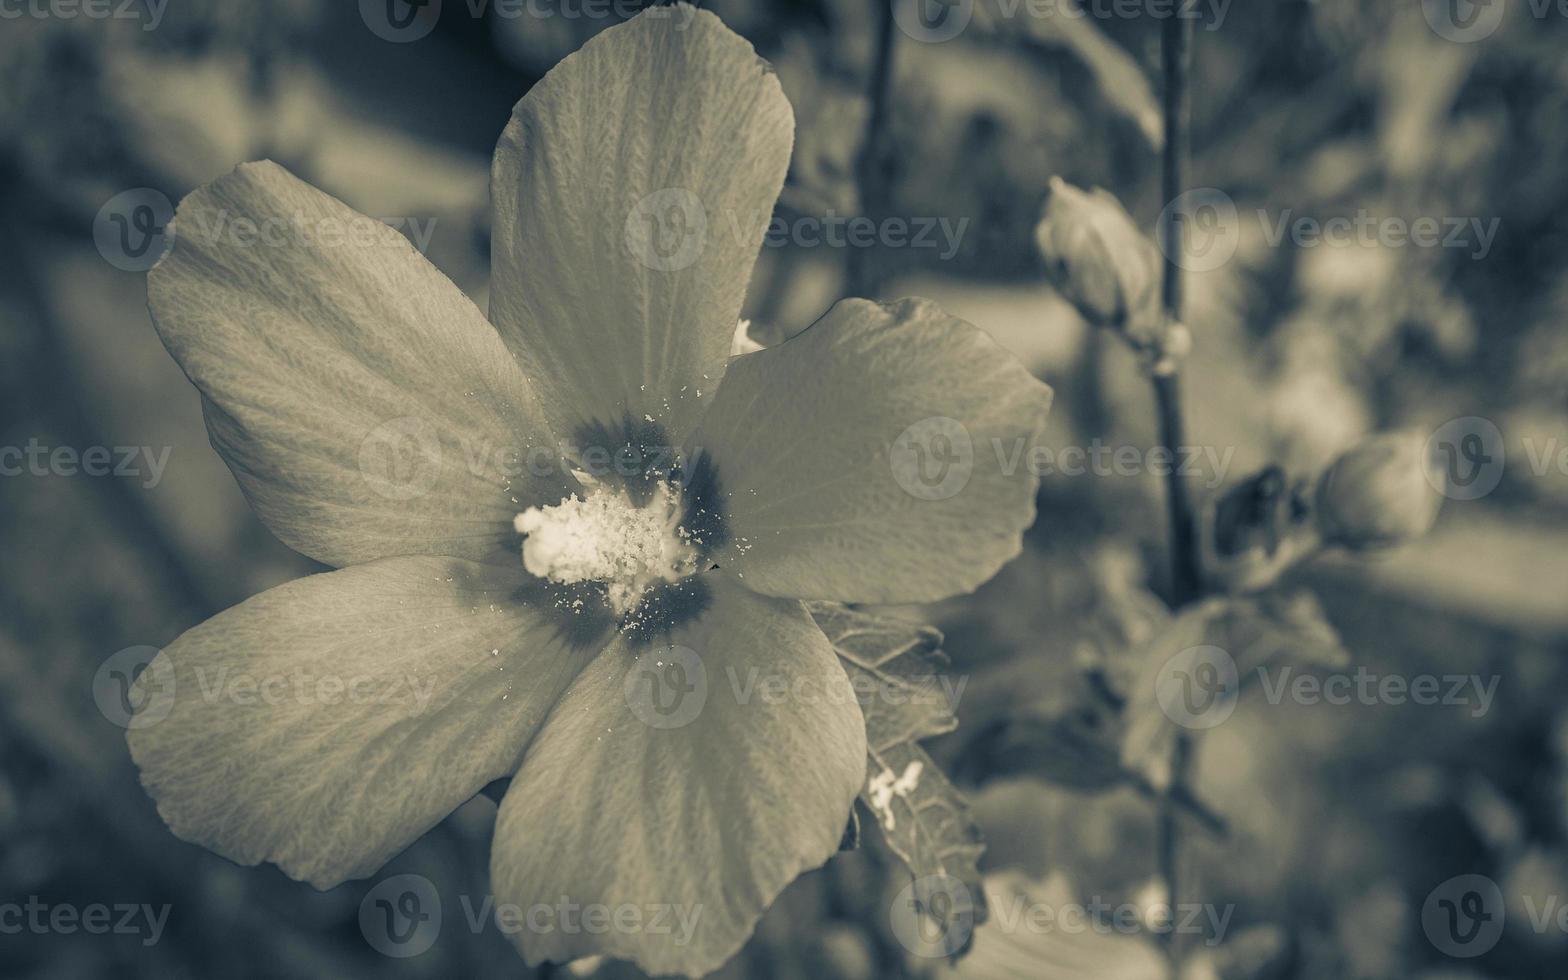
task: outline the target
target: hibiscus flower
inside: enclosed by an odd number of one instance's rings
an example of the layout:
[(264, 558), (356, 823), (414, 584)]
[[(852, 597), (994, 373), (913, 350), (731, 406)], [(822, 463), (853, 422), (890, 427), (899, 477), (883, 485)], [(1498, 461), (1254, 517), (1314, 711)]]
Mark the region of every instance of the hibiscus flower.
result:
[[(175, 678), (172, 710), (128, 735), (144, 783), (173, 832), (245, 865), (266, 861), (321, 889), (370, 874), (494, 780), (511, 777), (495, 823), (491, 873), (497, 903), (682, 907), (695, 930), (525, 928), (516, 939), (529, 963), (608, 953), (655, 973), (703, 974), (731, 957), (784, 886), (834, 854), (867, 768), (864, 720), (835, 653), (802, 602), (921, 603), (973, 589), (1018, 552), (1037, 488), (1026, 457), (1051, 393), (980, 332), (923, 301), (843, 301), (791, 341), (730, 359), (731, 334), (792, 151), (793, 115), (768, 64), (710, 13), (662, 8), (605, 31), (550, 72), (517, 106), (494, 155), (490, 318), (400, 237), (268, 162), (248, 164), (190, 194), (177, 209), (171, 251), (149, 274), (150, 307), (163, 341), (201, 393), (210, 437), (263, 522), (293, 549), (337, 569), (279, 586), (186, 631), (144, 674)], [(671, 723), (646, 711), (638, 673), (673, 662), (707, 686), (698, 711)], [(652, 252), (645, 223), (667, 204), (699, 208), (696, 247)], [(391, 480), (375, 457), (389, 433), (415, 440), (414, 468)]]

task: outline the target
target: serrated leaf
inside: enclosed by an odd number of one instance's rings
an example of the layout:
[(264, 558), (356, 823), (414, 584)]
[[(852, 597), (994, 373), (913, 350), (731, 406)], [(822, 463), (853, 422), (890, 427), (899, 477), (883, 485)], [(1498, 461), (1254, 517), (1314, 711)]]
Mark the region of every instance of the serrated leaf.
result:
[(943, 636), (932, 628), (863, 613), (833, 603), (808, 603), (811, 612), (841, 657), (866, 717), (868, 745), (874, 750), (951, 731), (958, 726), (954, 706), (962, 685), (943, 674), (950, 662), (940, 648)]
[(833, 603), (808, 603), (812, 613), (834, 645), (860, 699), (867, 726), (868, 772), (860, 799), (877, 820), (887, 844), (918, 880), (957, 878), (974, 896), (973, 921), (983, 921), (985, 911), (977, 862), (985, 846), (964, 799), (933, 760), (915, 740), (953, 730), (958, 723), (952, 707), (961, 686), (949, 684), (941, 671), (949, 663), (940, 648), (941, 634), (930, 628), (864, 613)]

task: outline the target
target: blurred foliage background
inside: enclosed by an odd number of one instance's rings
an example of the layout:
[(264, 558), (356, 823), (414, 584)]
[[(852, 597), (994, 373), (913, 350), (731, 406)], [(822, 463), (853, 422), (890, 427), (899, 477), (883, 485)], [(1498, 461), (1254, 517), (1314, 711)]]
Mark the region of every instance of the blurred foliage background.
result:
[[(1465, 44), (1442, 38), (1417, 0), (1264, 0), (1199, 19), (1193, 72), (1193, 183), (1229, 193), (1242, 217), (1232, 260), (1189, 277), (1188, 437), (1229, 456), (1230, 480), (1273, 460), (1311, 470), (1370, 431), (1480, 415), (1499, 426), (1510, 455), (1499, 489), (1477, 501), (1449, 501), (1431, 537), (1374, 561), (1316, 560), (1291, 575), (1316, 589), (1353, 662), (1379, 673), (1498, 676), (1497, 701), (1479, 717), (1468, 705), (1272, 705), (1254, 691), (1202, 742), (1193, 791), (1230, 824), (1223, 840), (1195, 831), (1189, 897), (1234, 908), (1223, 944), (1193, 943), (1189, 977), (1560, 977), (1568, 931), (1532, 928), (1529, 912), (1568, 900), (1568, 474), (1553, 463), (1568, 429), (1568, 17), (1515, 2), (1491, 37)], [(170, 0), (156, 26), (137, 1), (131, 17), (12, 17), (0, 27), (0, 445), (171, 447), (161, 480), (22, 475), (0, 479), (0, 902), (170, 904), (164, 936), (0, 934), (0, 976), (517, 976), (529, 973), (497, 930), (449, 927), (429, 953), (403, 961), (380, 956), (359, 932), (360, 881), (320, 894), (271, 868), (243, 869), (171, 837), (137, 783), (122, 734), (94, 705), (92, 679), (106, 656), (131, 645), (161, 645), (210, 614), (314, 568), (263, 530), (206, 440), (197, 395), (159, 344), (146, 314), (144, 275), (115, 268), (93, 245), (93, 219), (113, 195), (139, 187), (178, 197), (242, 161), (269, 156), (370, 216), (433, 220), (427, 256), (482, 303), (487, 288), (488, 156), (513, 103), (547, 68), (614, 19), (541, 0), (517, 16), (450, 0), (428, 37), (396, 44), (370, 30), (361, 5), (309, 0)], [(1153, 444), (1152, 400), (1129, 355), (1087, 328), (1046, 283), (1032, 237), (1051, 176), (1114, 191), (1147, 229), (1159, 215), (1156, 18), (1029, 14), (1030, 6), (977, 0), (967, 30), (943, 44), (897, 34), (880, 211), (963, 226), (955, 248), (876, 248), (856, 257), (879, 296), (926, 295), (996, 336), (1057, 388), (1051, 445)], [(930, 744), (971, 798), (987, 843), (988, 889), (1141, 902), (1154, 869), (1152, 807), (1136, 785), (1104, 769), (1102, 722), (1085, 668), (1148, 642), (1165, 565), (1156, 477), (1047, 476), (1025, 554), (976, 595), (904, 614), (940, 625), (962, 689), (959, 731)], [(907, 878), (869, 826), (860, 848), (792, 885), (724, 977), (1160, 977), (1145, 937), (997, 935), (994, 920), (957, 965), (909, 957), (888, 930), (888, 904)], [(780, 216), (859, 213), (853, 174), (863, 135), (877, 16), (862, 0), (713, 0), (708, 4), (775, 64), (799, 119), (795, 157)], [(1271, 242), (1273, 221), (1356, 213), (1498, 221), (1490, 250)], [(748, 316), (781, 335), (803, 328), (843, 292), (846, 248), (765, 247)], [(1501, 941), (1476, 960), (1449, 959), (1425, 935), (1420, 911), (1433, 886), (1464, 872), (1495, 879), (1509, 911)], [(449, 895), (484, 896), (492, 803), (478, 798), (395, 860), (383, 874), (417, 871)], [(573, 974), (634, 975), (616, 964), (579, 964)]]

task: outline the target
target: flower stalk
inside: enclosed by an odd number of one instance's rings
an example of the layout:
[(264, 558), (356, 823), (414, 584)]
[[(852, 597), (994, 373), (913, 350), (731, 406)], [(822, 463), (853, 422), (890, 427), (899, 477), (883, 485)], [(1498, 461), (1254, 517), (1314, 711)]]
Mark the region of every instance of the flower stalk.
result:
[[(1185, 187), (1189, 142), (1190, 98), (1187, 85), (1192, 37), (1192, 20), (1173, 16), (1163, 21), (1161, 38), (1164, 138), (1162, 153), (1162, 198), (1168, 204), (1176, 200)], [(1157, 848), (1158, 874), (1165, 890), (1165, 902), (1173, 919), (1182, 894), (1182, 860), (1177, 803), (1186, 793), (1192, 750), (1189, 733), (1178, 731), (1171, 745), (1170, 783), (1157, 811)], [(1184, 480), (1172, 468), (1166, 478), (1171, 570), (1170, 593), (1172, 605), (1179, 608), (1198, 598), (1201, 582), (1196, 514)], [(1178, 369), (1152, 374), (1161, 445), (1174, 456), (1185, 441)], [(1182, 225), (1169, 219), (1158, 228), (1164, 257), (1162, 300), (1169, 322), (1183, 323)], [(1182, 949), (1175, 929), (1165, 933), (1165, 951), (1175, 971), (1179, 966)]]
[[(883, 146), (890, 110), (894, 58), (895, 24), (893, 17), (893, 0), (876, 3), (875, 46), (867, 88), (868, 112), (863, 137), (855, 162), (856, 197), (861, 214), (874, 220), (884, 211), (887, 157)], [(848, 249), (845, 274), (845, 295), (875, 298), (877, 284), (868, 267), (872, 257), (867, 249)]]

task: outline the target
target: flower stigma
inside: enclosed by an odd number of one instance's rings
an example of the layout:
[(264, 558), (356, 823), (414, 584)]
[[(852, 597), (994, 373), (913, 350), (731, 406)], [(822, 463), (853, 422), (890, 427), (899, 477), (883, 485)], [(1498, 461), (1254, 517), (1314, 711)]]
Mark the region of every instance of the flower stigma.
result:
[(581, 498), (575, 493), (553, 506), (531, 507), (514, 517), (514, 528), (523, 536), (522, 559), (527, 572), (560, 584), (603, 583), (607, 603), (617, 616), (624, 617), (636, 610), (646, 595), (658, 585), (678, 582), (696, 571), (700, 558), (691, 532), (681, 525), (680, 496), (666, 484), (659, 484), (645, 504), (638, 505), (621, 492), (602, 485), (586, 490)]

